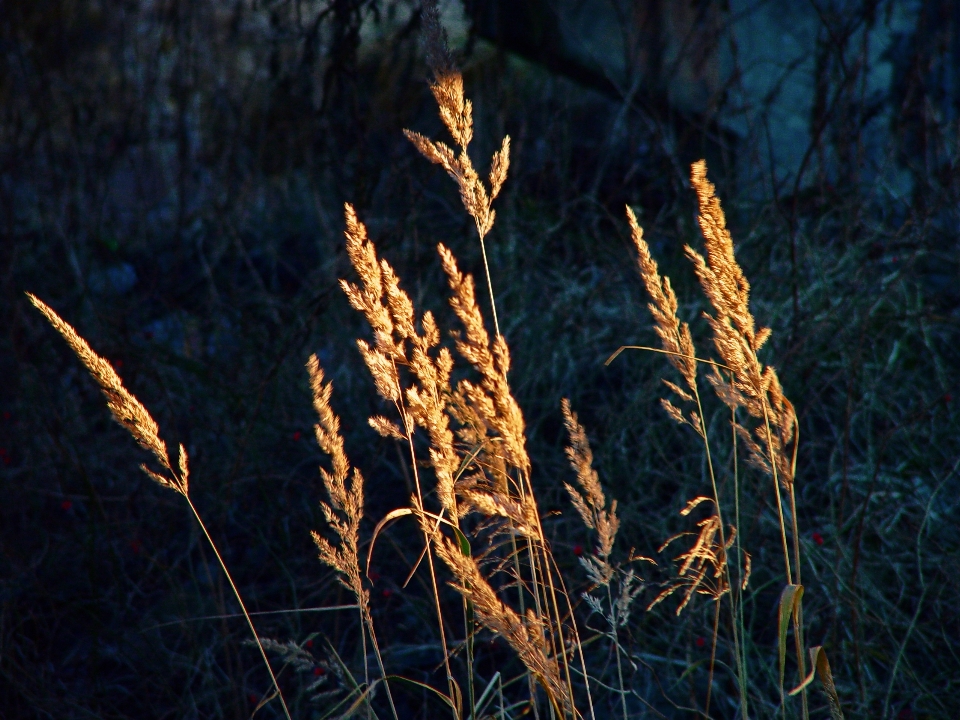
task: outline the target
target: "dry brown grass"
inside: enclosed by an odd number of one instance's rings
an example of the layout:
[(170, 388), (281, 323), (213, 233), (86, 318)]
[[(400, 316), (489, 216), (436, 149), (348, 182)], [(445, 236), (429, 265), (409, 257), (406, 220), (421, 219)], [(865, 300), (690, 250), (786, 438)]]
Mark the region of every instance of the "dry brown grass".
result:
[[(726, 525), (697, 380), (697, 365), (702, 361), (712, 366), (707, 378), (721, 402), (730, 409), (733, 434), (746, 448), (748, 462), (773, 479), (776, 510), (778, 514), (786, 583), (781, 595), (779, 633), (781, 703), (785, 714), (784, 663), (787, 622), (792, 621), (799, 684), (790, 694), (800, 694), (803, 718), (809, 717), (806, 689), (814, 674), (807, 676), (802, 611), (801, 556), (794, 487), (798, 440), (797, 419), (792, 403), (785, 397), (775, 368), (762, 363), (757, 354), (771, 335), (770, 328), (758, 328), (749, 306), (750, 286), (735, 256), (733, 243), (714, 185), (708, 181), (705, 161), (692, 164), (690, 180), (698, 198), (700, 227), (705, 243), (706, 257), (688, 245), (684, 247), (712, 310), (705, 314), (720, 361), (697, 359), (688, 325), (677, 318), (678, 304), (668, 278), (661, 278), (633, 211), (626, 209), (632, 237), (638, 254), (640, 274), (653, 301), (649, 306), (663, 351), (684, 380), (685, 389), (665, 379), (664, 383), (685, 403), (696, 406), (686, 415), (667, 398), (661, 401), (668, 414), (679, 423), (692, 427), (703, 441), (713, 495), (693, 498), (680, 513), (685, 516), (705, 502), (713, 507), (709, 515), (699, 522), (694, 545), (674, 559), (680, 563), (676, 578), (652, 601), (650, 608), (681, 589), (684, 595), (676, 613), (688, 606), (696, 592), (710, 596), (715, 603), (714, 641), (705, 710), (708, 714), (722, 598), (731, 596), (731, 625), (740, 689), (742, 718), (748, 717), (743, 636), (742, 600), (733, 590), (745, 591), (750, 577), (751, 555), (738, 546), (740, 488), (737, 470), (734, 463), (734, 524)], [(820, 675), (834, 717), (842, 717), (828, 663), (817, 661), (823, 650), (817, 646), (809, 652)], [(735, 544), (739, 583), (733, 583), (730, 555)], [(788, 493), (791, 548), (788, 544), (788, 529), (781, 489)], [(744, 410), (750, 421), (746, 423), (740, 420), (737, 413)], [(688, 532), (669, 538), (661, 550)]]
[[(431, 313), (421, 315), (418, 333), (414, 307), (389, 264), (378, 258), (366, 230), (349, 204), (346, 208), (348, 254), (362, 284), (341, 283), (353, 307), (364, 314), (373, 332), (374, 343), (357, 342), (380, 395), (394, 406), (401, 423), (378, 417), (370, 422), (380, 433), (406, 440), (417, 489), (410, 508), (421, 524), (441, 635), (445, 632), (432, 556), (435, 551), (455, 578), (453, 585), (470, 602), (481, 625), (505, 638), (546, 693), (555, 712), (575, 713), (567, 634), (577, 635), (570, 614), (562, 612), (551, 553), (544, 534), (530, 478), (532, 467), (527, 451), (523, 416), (506, 379), (510, 368), (509, 347), (500, 332), (485, 242), (496, 218), (492, 205), (506, 180), (509, 164), (509, 136), (492, 158), (487, 187), (479, 177), (467, 152), (473, 136), (472, 104), (464, 96), (462, 75), (453, 67), (434, 5), (428, 7), (426, 17), (428, 51), (435, 76), (431, 86), (442, 120), (458, 149), (407, 130), (406, 136), (426, 158), (444, 168), (458, 186), (463, 206), (474, 222), (483, 252), (495, 332), (492, 342), (476, 299), (473, 278), (460, 272), (452, 251), (440, 244), (437, 249), (451, 290), (450, 305), (464, 329), (454, 334), (456, 351), (471, 367), (477, 379), (464, 378), (452, 385), (453, 358), (447, 347), (440, 347), (440, 332)], [(447, 539), (440, 530), (448, 524), (461, 539), (471, 532), (460, 521), (473, 513), (497, 522), (496, 533), (510, 536), (509, 556), (519, 593), (519, 612), (501, 599), (475, 559), (463, 552), (467, 545)], [(413, 438), (415, 428), (425, 429), (429, 439), (429, 463), (434, 472), (439, 509), (434, 513), (426, 507)], [(446, 662), (450, 706), (458, 710), (460, 691)], [(464, 633), (469, 655), (475, 630), (467, 622)], [(518, 537), (527, 545), (523, 553), (516, 543)]]
[(145, 473), (162, 486), (174, 490), (187, 498), (189, 487), (188, 458), (183, 444), (179, 446), (179, 461), (175, 469), (170, 459), (166, 444), (159, 436), (159, 426), (144, 406), (123, 386), (122, 381), (110, 363), (94, 352), (83, 338), (51, 308), (32, 294), (27, 293), (29, 300), (47, 319), (66, 341), (100, 387), (107, 401), (108, 408), (116, 421), (130, 433), (140, 446), (151, 453), (167, 474), (161, 474), (150, 469), (145, 465), (141, 466)]
[[(377, 526), (372, 543), (388, 522), (408, 516), (416, 520), (423, 540), (422, 554), (411, 573), (426, 565), (448, 687), (442, 696), (457, 719), (478, 713), (473, 671), (474, 638), (480, 627), (503, 638), (525, 667), (530, 687), (529, 710), (540, 713), (535, 684), (543, 690), (552, 717), (594, 716), (592, 691), (601, 689), (619, 698), (624, 719), (629, 715), (619, 635), (641, 586), (630, 566), (612, 560), (620, 523), (615, 499), (609, 502), (597, 475), (587, 434), (566, 398), (560, 404), (577, 484), (563, 484), (580, 519), (597, 537), (596, 552), (579, 559), (592, 585), (582, 596), (590, 610), (606, 618), (620, 686), (612, 689), (591, 678), (574, 608), (555, 560), (534, 491), (524, 416), (509, 384), (510, 350), (499, 328), (485, 241), (495, 223), (493, 204), (508, 176), (510, 137), (493, 156), (486, 185), (467, 154), (473, 135), (472, 104), (464, 97), (463, 78), (450, 61), (436, 15), (427, 14), (434, 74), (431, 90), (457, 149), (406, 130), (406, 136), (427, 159), (441, 166), (455, 182), (482, 246), (495, 335), (488, 334), (471, 275), (461, 273), (453, 252), (442, 244), (436, 248), (450, 291), (449, 304), (462, 328), (448, 333), (463, 364), (454, 382), (455, 360), (431, 311), (419, 313), (392, 266), (378, 252), (352, 205), (345, 205), (346, 250), (359, 282), (340, 281), (350, 305), (364, 316), (372, 335), (356, 343), (379, 395), (391, 406), (394, 417), (377, 414), (368, 419), (374, 431), (405, 444), (415, 489), (408, 507), (392, 510)], [(698, 199), (706, 255), (685, 247), (713, 313), (704, 313), (720, 360), (698, 359), (689, 325), (678, 318), (678, 301), (668, 278), (661, 276), (633, 211), (626, 213), (661, 348), (681, 381), (662, 380), (683, 407), (663, 398), (664, 410), (677, 422), (692, 428), (703, 442), (712, 495), (697, 495), (679, 513), (685, 518), (702, 506), (711, 508), (693, 532), (673, 535), (660, 549), (689, 536), (694, 543), (675, 558), (678, 568), (647, 609), (680, 592), (678, 615), (701, 593), (714, 601), (713, 647), (703, 715), (709, 716), (722, 602), (728, 602), (742, 718), (748, 718), (742, 593), (750, 579), (750, 554), (739, 545), (739, 486), (735, 470), (732, 518), (719, 487), (697, 378), (700, 362), (712, 367), (706, 378), (730, 413), (733, 438), (741, 443), (751, 464), (773, 479), (786, 579), (780, 610), (779, 647), (782, 697), (786, 627), (792, 620), (798, 675), (803, 717), (807, 718), (805, 648), (801, 607), (800, 554), (794, 488), (798, 420), (773, 368), (757, 357), (772, 331), (757, 327), (749, 306), (750, 285), (737, 262), (724, 214), (702, 161), (692, 166), (691, 182)], [(364, 702), (373, 715), (366, 648), (369, 633), (393, 715), (397, 715), (376, 633), (361, 559), (364, 477), (347, 459), (338, 418), (331, 408), (332, 390), (315, 355), (306, 363), (316, 414), (315, 436), (332, 467), (320, 471), (328, 500), (319, 504), (335, 543), (321, 532), (312, 533), (321, 562), (333, 570), (360, 610), (365, 682), (353, 708)], [(154, 481), (181, 494), (190, 504), (186, 450), (181, 445), (178, 465), (172, 463), (156, 422), (124, 385), (112, 367), (46, 305), (31, 295), (31, 301), (63, 336), (102, 389), (113, 416), (160, 465), (163, 472), (143, 468)], [(457, 633), (441, 599), (443, 568), (463, 602), (463, 633)], [(809, 653), (828, 693), (834, 717), (842, 717), (825, 654), (818, 646)], [(467, 677), (456, 677), (450, 660), (457, 647), (467, 655)], [(426, 437), (426, 455), (415, 435), (421, 430)]]
[[(434, 551), (454, 575), (454, 585), (474, 606), (480, 623), (491, 631), (503, 635), (557, 707), (572, 709), (571, 690), (562, 679), (556, 649), (565, 646), (561, 637), (554, 637), (560, 627), (559, 612), (545, 613), (546, 602), (555, 602), (543, 574), (553, 572), (529, 478), (530, 462), (526, 452), (523, 416), (508, 386), (509, 352), (502, 335), (491, 342), (476, 302), (472, 278), (459, 272), (453, 254), (442, 245), (437, 248), (452, 291), (450, 303), (465, 329), (455, 336), (457, 350), (479, 376), (479, 381), (461, 379), (454, 388), (450, 380), (454, 365), (452, 353), (440, 345), (440, 333), (432, 314), (426, 311), (417, 322), (414, 308), (390, 265), (380, 258), (350, 205), (346, 208), (348, 252), (361, 284), (341, 283), (353, 307), (363, 312), (374, 334), (374, 345), (360, 339), (357, 344), (381, 396), (393, 405), (400, 423), (376, 415), (370, 424), (381, 433), (407, 442), (418, 489), (409, 511), (421, 521), (440, 627), (443, 621), (432, 558)], [(461, 555), (461, 546), (444, 537), (439, 528), (447, 524), (462, 536), (460, 520), (473, 513), (503, 521), (498, 531), (519, 536), (531, 543), (530, 581), (538, 612), (515, 612), (501, 601), (473, 558)], [(416, 427), (425, 430), (429, 439), (429, 465), (433, 469), (439, 509), (428, 509), (413, 438)], [(450, 705), (458, 705), (459, 690), (450, 675)], [(467, 637), (475, 630), (466, 628)]]

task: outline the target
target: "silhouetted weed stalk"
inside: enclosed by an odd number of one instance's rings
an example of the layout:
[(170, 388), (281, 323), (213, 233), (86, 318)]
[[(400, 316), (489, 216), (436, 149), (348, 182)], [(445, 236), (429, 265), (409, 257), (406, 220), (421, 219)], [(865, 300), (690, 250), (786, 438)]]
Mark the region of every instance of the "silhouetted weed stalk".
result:
[[(493, 157), (486, 184), (478, 175), (467, 152), (473, 135), (472, 108), (463, 91), (463, 79), (451, 61), (434, 6), (426, 11), (428, 59), (434, 72), (431, 89), (457, 149), (408, 130), (407, 136), (425, 158), (442, 166), (455, 181), (480, 239), (495, 333), (488, 335), (471, 276), (460, 273), (454, 253), (442, 244), (437, 248), (450, 291), (450, 304), (462, 328), (450, 332), (466, 373), (454, 382), (455, 360), (431, 311), (419, 314), (391, 265), (381, 258), (352, 206), (345, 207), (347, 253), (360, 282), (340, 281), (351, 305), (365, 316), (373, 338), (356, 342), (378, 392), (392, 409), (391, 417), (376, 415), (368, 423), (380, 434), (406, 445), (415, 488), (408, 505), (382, 517), (369, 543), (367, 569), (379, 534), (392, 522), (407, 517), (416, 523), (424, 542), (418, 565), (425, 564), (443, 656), (446, 689), (430, 688), (456, 719), (490, 716), (496, 694), (501, 718), (531, 711), (535, 717), (595, 717), (593, 695), (610, 693), (625, 720), (631, 715), (624, 665), (634, 663), (620, 639), (644, 582), (630, 564), (651, 559), (631, 556), (623, 565), (612, 560), (619, 524), (616, 500), (608, 501), (595, 470), (587, 435), (566, 398), (560, 403), (577, 483), (564, 485), (584, 526), (596, 533), (596, 551), (579, 557), (590, 586), (579, 598), (606, 623), (594, 638), (583, 639), (571, 595), (551, 551), (534, 492), (523, 416), (509, 385), (510, 353), (499, 327), (485, 241), (495, 221), (492, 205), (508, 175), (510, 143), (506, 137)], [(698, 358), (689, 326), (677, 318), (678, 302), (668, 278), (661, 276), (633, 212), (627, 208), (627, 217), (661, 348), (640, 348), (664, 353), (682, 381), (662, 380), (678, 401), (660, 400), (674, 421), (690, 427), (702, 440), (710, 484), (708, 493), (692, 498), (680, 512), (684, 517), (708, 508), (696, 529), (667, 539), (660, 551), (690, 536), (694, 542), (676, 557), (677, 570), (647, 609), (678, 594), (677, 615), (701, 594), (714, 602), (713, 642), (702, 716), (709, 717), (719, 633), (729, 625), (741, 718), (750, 718), (748, 661), (743, 596), (751, 577), (751, 557), (739, 541), (741, 484), (737, 452), (772, 481), (786, 579), (778, 607), (778, 673), (782, 713), (786, 718), (789, 696), (799, 695), (801, 716), (809, 718), (806, 689), (818, 674), (834, 719), (843, 717), (823, 647), (806, 648), (803, 634), (801, 558), (794, 484), (798, 439), (797, 418), (774, 369), (757, 358), (771, 331), (757, 326), (749, 308), (749, 284), (737, 262), (723, 212), (703, 160), (692, 166), (691, 183), (697, 195), (705, 253), (685, 247), (713, 313), (704, 313), (719, 360)], [(359, 611), (365, 673), (345, 714), (363, 709), (374, 717), (373, 690), (382, 683), (393, 718), (398, 718), (388, 674), (377, 639), (360, 549), (360, 524), (364, 514), (364, 477), (348, 460), (320, 361), (311, 355), (307, 367), (316, 415), (315, 438), (332, 465), (320, 472), (328, 500), (320, 505), (335, 542), (314, 531), (320, 561), (334, 570)], [(228, 570), (189, 495), (187, 453), (181, 444), (175, 465), (150, 413), (123, 385), (115, 370), (48, 306), (30, 294), (30, 300), (61, 333), (101, 387), (113, 416), (158, 461), (160, 472), (141, 466), (153, 480), (183, 496), (216, 554), (246, 618), (286, 717), (290, 714), (264, 647), (285, 658), (298, 649), (259, 637)], [(500, 673), (477, 696), (474, 639), (479, 627), (503, 638), (524, 666), (528, 698), (506, 709)], [(731, 414), (734, 497), (722, 496), (699, 388), (700, 364), (709, 366), (704, 378)], [(616, 686), (605, 683), (602, 668), (588, 667), (584, 646), (595, 639), (608, 640), (616, 671)], [(445, 616), (440, 593), (443, 573), (462, 598), (461, 622)], [(792, 627), (798, 680), (792, 690), (785, 690), (787, 635)], [(466, 676), (457, 677), (450, 660), (454, 651), (466, 657)], [(367, 642), (372, 646), (379, 677), (371, 681)], [(427, 452), (414, 438), (418, 431), (427, 436)]]

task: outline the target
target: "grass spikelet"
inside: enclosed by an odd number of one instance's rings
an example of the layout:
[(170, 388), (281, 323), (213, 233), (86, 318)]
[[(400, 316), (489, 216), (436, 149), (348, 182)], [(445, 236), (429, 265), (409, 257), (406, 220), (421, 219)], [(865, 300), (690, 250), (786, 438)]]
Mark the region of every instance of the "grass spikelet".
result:
[(321, 501), (320, 505), (326, 521), (339, 540), (336, 546), (319, 533), (312, 530), (311, 535), (318, 549), (320, 560), (338, 574), (338, 581), (354, 595), (360, 612), (364, 662), (366, 676), (366, 638), (364, 626), (370, 634), (393, 715), (397, 715), (374, 629), (368, 590), (363, 586), (359, 554), (359, 526), (364, 513), (364, 479), (358, 469), (351, 467), (345, 452), (338, 419), (331, 407), (332, 383), (324, 384), (324, 374), (316, 355), (311, 355), (306, 365), (309, 376), (314, 408), (320, 421), (314, 426), (318, 446), (331, 458), (332, 472), (321, 467), (320, 472), (330, 503)]
[(29, 300), (47, 319), (54, 328), (58, 331), (88, 370), (106, 398), (108, 407), (115, 421), (126, 429), (140, 446), (152, 453), (161, 466), (169, 473), (169, 477), (153, 471), (144, 465), (140, 467), (158, 484), (188, 496), (188, 473), (186, 452), (181, 444), (178, 466), (179, 474), (172, 466), (165, 442), (159, 436), (159, 427), (145, 407), (124, 387), (121, 379), (109, 362), (97, 354), (81, 336), (51, 308), (32, 294), (27, 293)]
[[(438, 348), (440, 335), (432, 314), (428, 312), (421, 317), (422, 332), (417, 332), (414, 306), (407, 293), (399, 287), (399, 279), (390, 264), (377, 257), (376, 249), (351, 205), (345, 204), (345, 213), (348, 256), (361, 280), (360, 285), (341, 280), (341, 285), (352, 306), (363, 313), (374, 333), (374, 346), (360, 339), (357, 343), (380, 395), (395, 406), (401, 418), (401, 428), (380, 417), (371, 418), (371, 423), (378, 432), (389, 435), (397, 431), (406, 439), (418, 425), (428, 432), (431, 442), (431, 461), (437, 475), (437, 490), (443, 509), (454, 517), (460, 516), (456, 502), (454, 477), (459, 464), (445, 408), (454, 361), (447, 348)], [(400, 368), (408, 368), (412, 376), (409, 383), (401, 379)]]
[(566, 449), (567, 456), (577, 475), (579, 490), (567, 483), (564, 484), (576, 509), (587, 527), (596, 531), (598, 536), (598, 546), (597, 557), (599, 561), (601, 585), (608, 584), (613, 575), (613, 567), (608, 563), (619, 527), (615, 500), (608, 506), (597, 473), (592, 466), (593, 456), (585, 430), (572, 410), (568, 399), (564, 398), (561, 404), (564, 421), (569, 437), (570, 444)]
[[(409, 449), (416, 490), (411, 502), (413, 509), (422, 517), (425, 510), (424, 497), (412, 435), (418, 426), (426, 430), (430, 439), (429, 457), (436, 476), (436, 491), (443, 513), (455, 524), (462, 514), (457, 502), (455, 477), (460, 465), (445, 409), (453, 366), (452, 356), (446, 348), (436, 349), (440, 341), (439, 331), (431, 314), (426, 312), (421, 319), (422, 334), (417, 332), (414, 306), (408, 295), (399, 286), (399, 278), (386, 260), (378, 260), (375, 248), (352, 206), (345, 204), (347, 250), (350, 259), (361, 280), (360, 286), (341, 280), (341, 284), (352, 306), (364, 314), (373, 331), (375, 343), (373, 348), (361, 339), (357, 343), (380, 395), (394, 405), (401, 421), (399, 426), (377, 415), (370, 419), (370, 423), (380, 434), (401, 435)], [(438, 529), (421, 523), (442, 648), (447, 648), (446, 636), (433, 558)], [(451, 707), (459, 706), (459, 690), (453, 678), (448, 656), (444, 653), (444, 664)], [(408, 369), (401, 378), (401, 368)]]
[[(735, 541), (736, 529), (730, 525), (728, 538), (722, 540), (720, 518), (715, 512), (696, 524), (700, 529), (695, 542), (691, 548), (674, 559), (681, 564), (677, 574), (679, 579), (672, 583), (651, 602), (647, 609), (652, 608), (679, 590), (683, 590), (683, 598), (676, 610), (677, 616), (686, 608), (695, 593), (708, 595), (716, 602), (731, 589), (726, 571), (726, 553)], [(702, 502), (714, 502), (711, 498), (703, 496), (691, 500), (680, 515), (686, 515)], [(660, 547), (658, 552), (662, 552), (677, 539), (690, 535), (690, 533), (681, 533), (670, 538)]]
[[(692, 165), (691, 184), (696, 193), (699, 207), (699, 222), (705, 243), (706, 258), (687, 245), (684, 252), (693, 263), (697, 276), (714, 312), (704, 314), (711, 328), (715, 346), (731, 375), (728, 382), (719, 371), (714, 373), (710, 381), (722, 401), (732, 409), (736, 433), (745, 444), (751, 463), (770, 476), (774, 484), (787, 586), (801, 586), (800, 549), (794, 483), (797, 442), (797, 419), (793, 406), (784, 394), (775, 369), (762, 363), (757, 354), (772, 334), (769, 328), (758, 329), (749, 307), (750, 286), (735, 257), (733, 244), (714, 185), (708, 180), (706, 162), (701, 160)], [(805, 674), (802, 610), (798, 602), (793, 618), (797, 664), (802, 678)], [(786, 490), (791, 512), (792, 564), (780, 487)], [(752, 430), (742, 426), (735, 420), (737, 407), (743, 407), (755, 421)], [(806, 691), (802, 695), (802, 716), (808, 717)]]
[(714, 343), (724, 363), (733, 372), (733, 379), (728, 388), (718, 372), (711, 380), (722, 400), (744, 407), (751, 417), (764, 420), (762, 426), (755, 429), (758, 441), (748, 445), (753, 463), (771, 474), (786, 488), (793, 483), (793, 463), (787, 456), (787, 450), (795, 438), (796, 417), (792, 405), (783, 394), (775, 369), (761, 363), (756, 354), (772, 334), (769, 328), (755, 329), (755, 321), (749, 307), (750, 286), (735, 258), (733, 244), (714, 185), (706, 179), (706, 163), (700, 160), (692, 166), (691, 183), (696, 192), (700, 210), (699, 221), (705, 241), (706, 259), (688, 245), (685, 249), (715, 314), (705, 314), (713, 333)]
[[(406, 438), (417, 489), (411, 501), (413, 513), (419, 517), (432, 577), (436, 589), (431, 552), (437, 552), (457, 578), (458, 588), (471, 590), (463, 597), (476, 603), (480, 623), (504, 635), (557, 707), (572, 708), (572, 684), (563, 636), (564, 622), (559, 609), (551, 559), (532, 490), (523, 416), (508, 384), (510, 357), (506, 340), (499, 334), (491, 341), (476, 301), (473, 278), (460, 272), (453, 254), (443, 244), (437, 247), (451, 290), (450, 304), (465, 329), (455, 335), (457, 351), (479, 375), (479, 381), (464, 378), (452, 388), (451, 375), (454, 364), (450, 351), (440, 345), (440, 332), (431, 313), (422, 314), (417, 332), (416, 312), (389, 263), (379, 260), (363, 226), (349, 205), (346, 210), (348, 253), (361, 280), (360, 284), (341, 282), (353, 307), (364, 313), (374, 331), (374, 345), (357, 342), (381, 395), (393, 403), (401, 418), (400, 426), (377, 415), (369, 422), (381, 435)], [(458, 519), (471, 512), (504, 521), (493, 530), (509, 534), (518, 582), (522, 574), (515, 536), (526, 539), (529, 583), (522, 591), (519, 614), (500, 602), (472, 559), (454, 561), (440, 529), (445, 521), (458, 528)], [(412, 438), (413, 427), (425, 428), (430, 439), (429, 458), (436, 475), (436, 490), (443, 514), (434, 516), (425, 508)], [(609, 538), (603, 541), (612, 546), (615, 525), (604, 515)], [(447, 663), (451, 699), (458, 693)], [(523, 607), (523, 593), (531, 594), (534, 608)], [(467, 647), (470, 652), (472, 629), (467, 627)], [(435, 605), (440, 616), (439, 598), (435, 589)], [(505, 163), (496, 171), (505, 177)], [(450, 420), (457, 422), (455, 436)]]
[[(668, 360), (683, 377), (688, 388), (696, 394), (696, 366), (695, 351), (688, 323), (680, 323), (677, 316), (678, 302), (668, 277), (660, 277), (657, 263), (651, 256), (648, 245), (643, 237), (643, 232), (632, 209), (628, 205), (626, 212), (631, 232), (631, 238), (637, 251), (640, 274), (652, 301), (648, 306), (654, 319), (654, 328), (661, 341), (663, 349), (668, 353)], [(672, 390), (686, 400), (690, 399), (689, 395), (671, 383), (667, 383)]]
[(544, 638), (545, 632), (542, 620), (530, 610), (523, 617), (500, 600), (473, 557), (463, 554), (458, 546), (445, 538), (436, 545), (438, 555), (451, 570), (456, 581), (454, 587), (473, 603), (477, 617), (486, 629), (503, 637), (547, 693), (552, 703), (559, 709), (572, 710), (571, 700), (566, 684), (562, 681), (557, 661), (549, 655)]
[(312, 536), (318, 548), (321, 561), (337, 571), (341, 583), (352, 592), (361, 608), (368, 608), (369, 601), (368, 592), (363, 588), (361, 579), (358, 548), (359, 544), (359, 527), (364, 508), (363, 477), (355, 467), (350, 478), (351, 466), (345, 453), (339, 429), (339, 418), (333, 413), (330, 403), (332, 383), (324, 384), (324, 375), (316, 355), (311, 355), (306, 366), (309, 374), (314, 408), (320, 421), (314, 427), (316, 439), (322, 451), (331, 458), (332, 471), (320, 468), (321, 475), (330, 503), (320, 502), (325, 519), (340, 541), (336, 547), (314, 530)]
[(530, 461), (526, 450), (525, 427), (522, 413), (511, 392), (507, 378), (510, 366), (509, 350), (505, 340), (499, 334), (491, 345), (475, 296), (473, 278), (459, 271), (455, 257), (444, 245), (437, 246), (451, 291), (450, 304), (466, 330), (463, 335), (457, 335), (457, 351), (481, 374), (480, 386), (461, 380), (460, 387), (462, 397), (466, 398), (480, 414), (482, 418), (502, 439), (508, 462), (524, 474), (530, 474)]
[(438, 76), (430, 86), (436, 100), (441, 118), (459, 148), (459, 153), (444, 143), (431, 140), (421, 134), (408, 130), (404, 131), (405, 135), (423, 156), (433, 163), (441, 166), (457, 184), (464, 207), (474, 221), (479, 236), (483, 240), (493, 227), (495, 216), (492, 203), (499, 194), (507, 175), (509, 164), (510, 138), (505, 135), (499, 150), (494, 153), (488, 178), (489, 190), (476, 172), (467, 151), (473, 136), (472, 113), (472, 103), (464, 98), (462, 75), (455, 71)]
[(123, 386), (122, 381), (109, 362), (94, 352), (83, 338), (53, 310), (34, 295), (27, 293), (29, 300), (64, 338), (98, 384), (107, 400), (108, 407), (115, 420), (126, 429), (143, 448), (151, 452), (163, 468), (169, 473), (169, 477), (154, 471), (142, 464), (141, 469), (152, 479), (162, 486), (173, 490), (182, 495), (202, 530), (221, 567), (236, 598), (260, 652), (262, 660), (270, 676), (285, 717), (291, 720), (287, 705), (263, 646), (242, 598), (220, 552), (189, 495), (189, 473), (187, 452), (183, 445), (179, 445), (179, 456), (176, 470), (172, 467), (165, 443), (159, 436), (159, 427), (146, 408)]
[(462, 74), (456, 69), (449, 51), (445, 32), (439, 20), (439, 11), (435, 0), (427, 0), (424, 4), (424, 21), (426, 36), (427, 59), (433, 73), (430, 89), (436, 100), (440, 117), (459, 149), (455, 151), (443, 142), (431, 140), (419, 133), (404, 129), (404, 134), (424, 157), (434, 164), (440, 165), (457, 184), (464, 207), (473, 220), (480, 240), (492, 310), (495, 333), (500, 334), (492, 281), (486, 250), (485, 238), (493, 227), (495, 216), (492, 204), (500, 192), (508, 174), (510, 151), (510, 137), (504, 136), (499, 150), (493, 154), (488, 180), (489, 191), (480, 178), (468, 154), (468, 147), (473, 137), (472, 104), (464, 95)]

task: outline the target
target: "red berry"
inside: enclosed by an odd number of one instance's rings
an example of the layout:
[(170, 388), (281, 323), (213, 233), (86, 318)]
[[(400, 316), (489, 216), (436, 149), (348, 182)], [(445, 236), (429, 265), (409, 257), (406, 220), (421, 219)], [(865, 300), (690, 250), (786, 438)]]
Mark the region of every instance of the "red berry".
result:
[(304, 644), (304, 648), (311, 649), (313, 646), (313, 641), (311, 640), (307, 640)]
[(382, 591), (382, 596), (385, 598), (390, 598), (392, 595), (392, 590), (388, 588)]
[(69, 511), (72, 507), (72, 501), (70, 500), (64, 500), (61, 504), (61, 508), (65, 511)]
[(581, 557), (583, 554), (584, 550), (582, 546), (578, 544), (573, 547), (573, 554), (577, 557)]
[(259, 699), (257, 695), (253, 693), (249, 693), (248, 695), (248, 699), (251, 704), (259, 704)]
[(117, 369), (121, 369), (123, 366), (123, 361), (118, 359), (114, 363), (114, 364)]
[(706, 642), (704, 638), (700, 636), (698, 636), (695, 640), (695, 644), (698, 648), (702, 648), (705, 646)]
[(293, 440), (295, 441), (299, 441), (301, 437), (301, 431), (297, 431), (293, 433)]
[(824, 539), (822, 535), (818, 532), (814, 532), (812, 536), (813, 541), (819, 546), (822, 546), (824, 543)]
[(313, 669), (313, 675), (318, 677), (322, 676), (326, 674), (326, 669), (322, 667), (318, 666)]

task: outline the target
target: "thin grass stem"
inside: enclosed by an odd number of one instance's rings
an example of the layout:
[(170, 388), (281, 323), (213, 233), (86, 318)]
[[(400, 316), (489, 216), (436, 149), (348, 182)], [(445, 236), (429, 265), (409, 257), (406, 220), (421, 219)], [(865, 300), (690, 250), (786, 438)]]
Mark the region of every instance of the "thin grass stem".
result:
[(736, 409), (731, 406), (731, 425), (734, 492), (736, 539), (736, 557), (738, 573), (738, 582), (736, 587), (731, 587), (731, 597), (734, 608), (734, 617), (731, 619), (737, 660), (738, 682), (741, 704), (741, 714), (743, 720), (748, 720), (748, 702), (746, 685), (747, 679), (746, 656), (746, 640), (743, 607), (744, 577), (742, 563), (742, 551), (741, 540), (739, 467), (737, 452)]
[(615, 612), (610, 585), (609, 582), (606, 587), (608, 603), (610, 610), (611, 634), (615, 650), (616, 664), (617, 668), (619, 692), (620, 695), (623, 720), (628, 720), (628, 711), (626, 701), (626, 694), (624, 685), (621, 656), (617, 628), (618, 619)]
[[(399, 720), (397, 711), (395, 706), (379, 646), (375, 633), (372, 616), (368, 607), (365, 610), (365, 619), (370, 633), (371, 641), (384, 684), (394, 720)], [(366, 671), (366, 656), (364, 660)], [(366, 655), (365, 644), (364, 646), (364, 654)], [(367, 683), (369, 688), (369, 679)]]
[(714, 675), (719, 623), (720, 609), (720, 597), (715, 600), (715, 608), (711, 650), (711, 654), (709, 666), (707, 694), (705, 705), (705, 716), (709, 718), (712, 690)]
[(263, 661), (268, 671), (287, 720), (292, 720), (286, 703), (272, 668), (248, 611), (229, 571), (217, 547), (197, 510), (188, 495), (184, 493), (183, 495), (215, 554), (222, 569), (239, 604), (259, 650)]
[[(794, 584), (791, 569), (790, 555), (786, 537), (786, 525), (783, 513), (783, 507), (778, 475), (776, 458), (773, 449), (769, 413), (765, 395), (762, 402), (769, 459), (778, 508), (783, 553), (788, 584)], [(801, 679), (806, 675), (801, 635), (798, 618), (798, 613), (794, 609), (793, 616), (794, 635), (799, 674)], [(804, 720), (808, 719), (808, 712), (805, 688), (802, 692), (802, 708)], [(786, 719), (786, 705), (782, 685), (780, 689), (781, 694), (783, 715)], [(798, 540), (796, 534), (796, 520), (794, 512), (793, 522), (795, 551)]]
[(642, 350), (694, 360), (699, 363), (709, 364), (729, 371), (733, 371), (728, 366), (722, 363), (715, 361), (681, 353), (653, 347), (633, 345), (627, 345), (619, 347), (605, 362), (604, 365), (608, 366), (625, 350), (635, 349)]
[(477, 227), (480, 241), (486, 277), (491, 304), (495, 333), (498, 338), (501, 334), (500, 332), (492, 282), (485, 245), (485, 239), (478, 224)]
[[(426, 553), (428, 565), (430, 571), (431, 585), (438, 622), (443, 659), (451, 705), (455, 705), (455, 698), (454, 681), (449, 662), (449, 656), (437, 581), (432, 549), (433, 539), (424, 531), (424, 537), (426, 545)], [(412, 436), (408, 430), (406, 434), (411, 456), (411, 461), (417, 494), (418, 503), (421, 509), (423, 508), (423, 497)], [(405, 417), (402, 406), (397, 405), (401, 412), (401, 417)], [(455, 719), (459, 715), (455, 708), (453, 712)], [(404, 426), (406, 429), (406, 423), (404, 419)]]
[(596, 720), (595, 712), (590, 687), (590, 678), (587, 670), (578, 628), (576, 624), (575, 617), (569, 594), (567, 590), (561, 573), (551, 555), (552, 566), (556, 570), (561, 592), (566, 602), (567, 608), (567, 613), (571, 620), (571, 624), (584, 678), (585, 687), (591, 720)]

